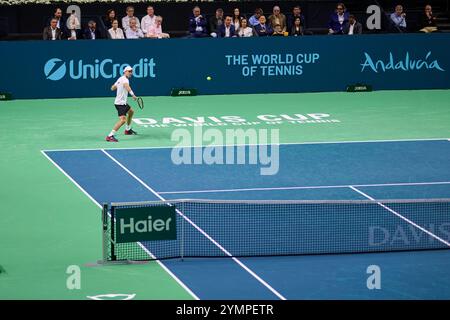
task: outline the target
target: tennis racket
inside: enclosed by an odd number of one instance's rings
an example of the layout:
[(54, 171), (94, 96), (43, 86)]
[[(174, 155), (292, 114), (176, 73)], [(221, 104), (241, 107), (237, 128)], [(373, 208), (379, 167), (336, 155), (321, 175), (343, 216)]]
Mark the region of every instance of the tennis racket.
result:
[(144, 108), (144, 103), (142, 98), (140, 97), (139, 96), (136, 100), (138, 105), (141, 110), (145, 109)]

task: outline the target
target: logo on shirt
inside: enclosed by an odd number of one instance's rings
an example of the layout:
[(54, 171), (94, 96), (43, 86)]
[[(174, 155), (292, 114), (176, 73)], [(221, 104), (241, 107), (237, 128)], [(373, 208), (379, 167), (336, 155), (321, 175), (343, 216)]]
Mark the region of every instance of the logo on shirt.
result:
[(64, 61), (58, 58), (52, 58), (45, 63), (44, 72), (46, 79), (57, 81), (63, 79), (66, 75), (71, 79), (75, 80), (84, 79), (100, 79), (98, 78), (108, 79), (115, 78), (121, 75), (124, 68), (130, 64), (133, 68), (133, 77), (138, 78), (156, 78), (155, 70), (156, 64), (153, 58), (140, 58), (135, 64), (127, 63), (117, 63), (108, 58), (103, 60), (97, 59), (92, 62), (88, 63), (84, 60), (72, 60)]
[(66, 72), (66, 63), (60, 59), (56, 58), (51, 58), (53, 59), (48, 60), (44, 67), (44, 72), (47, 79), (55, 81), (62, 79), (65, 76)]

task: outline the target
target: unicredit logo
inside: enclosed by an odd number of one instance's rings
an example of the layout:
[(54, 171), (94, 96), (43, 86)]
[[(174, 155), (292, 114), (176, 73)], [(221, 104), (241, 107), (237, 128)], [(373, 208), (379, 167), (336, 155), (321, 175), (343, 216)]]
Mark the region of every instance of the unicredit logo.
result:
[(74, 80), (85, 79), (95, 79), (102, 78), (107, 79), (116, 78), (121, 75), (124, 68), (130, 64), (133, 68), (133, 77), (138, 78), (155, 78), (155, 67), (156, 65), (153, 58), (141, 58), (135, 64), (125, 63), (116, 63), (111, 59), (106, 59), (102, 60), (96, 59), (93, 61), (89, 62), (81, 60), (70, 60), (66, 62), (58, 58), (52, 58), (45, 63), (44, 72), (46, 79), (56, 81), (60, 80), (66, 76), (67, 77)]
[(51, 58), (53, 59), (48, 60), (44, 67), (44, 72), (47, 79), (55, 81), (62, 79), (66, 73), (66, 64), (61, 59), (55, 58)]

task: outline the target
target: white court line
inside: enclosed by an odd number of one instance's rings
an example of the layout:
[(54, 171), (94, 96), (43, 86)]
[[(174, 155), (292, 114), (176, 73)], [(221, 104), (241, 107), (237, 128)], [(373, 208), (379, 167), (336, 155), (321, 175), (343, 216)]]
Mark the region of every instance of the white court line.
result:
[[(102, 206), (83, 188), (66, 172), (55, 162), (43, 151), (40, 152), (61, 172), (80, 190), (96, 205), (102, 210)], [(172, 278), (196, 300), (200, 300), (198, 296), (196, 295), (174, 274), (159, 260), (156, 261)], [(151, 257), (155, 259), (155, 256), (144, 246), (138, 241), (138, 245)]]
[[(243, 263), (229, 252), (223, 247), (214, 239), (187, 217), (180, 211), (176, 209), (177, 213), (179, 214), (187, 221), (198, 231), (203, 235), (228, 256), (232, 258), (235, 262), (274, 294), (281, 300), (285, 300), (287, 299), (272, 287), (265, 281)], [(101, 151), (131, 176), (139, 182), (143, 186), (161, 200), (166, 201), (165, 199), (143, 181), (127, 168), (116, 159), (103, 149)]]
[(412, 225), (432, 237), (449, 247), (450, 247), (450, 243), (429, 231), (419, 225), (408, 219), (402, 215), (385, 205), (380, 202), (376, 201), (375, 199), (363, 192), (359, 190), (353, 186), (349, 186), (351, 189), (367, 198), (368, 199), (375, 202), (382, 207), (395, 215), (401, 219)]
[[(327, 144), (338, 144), (361, 143), (377, 143), (400, 142), (428, 141), (441, 141), (450, 140), (449, 138), (432, 138), (428, 139), (404, 139), (382, 140), (348, 141), (335, 141), (313, 142), (307, 142), (279, 143), (276, 145), (304, 145)], [(179, 146), (176, 145), (172, 146), (165, 146), (143, 147), (125, 147), (111, 148), (106, 150), (131, 150), (154, 149), (163, 149), (199, 147), (210, 146), (210, 145), (194, 146)], [(105, 150), (105, 148), (89, 148), (85, 149), (55, 149), (41, 150), (45, 152), (72, 151), (98, 151)], [(233, 145), (212, 145), (213, 146), (221, 147), (242, 146), (257, 146), (260, 144), (235, 144)]]
[[(211, 193), (230, 192), (253, 191), (263, 191), (286, 190), (316, 189), (341, 188), (347, 188), (351, 185), (330, 185), (328, 186), (302, 186), (286, 187), (248, 188), (224, 189), (198, 190), (169, 191), (165, 192), (157, 192), (160, 194), (180, 194)], [(429, 185), (443, 185), (450, 184), (450, 181), (443, 181), (441, 182), (426, 182), (404, 183), (399, 183), (377, 184), (354, 184), (351, 186), (358, 187), (375, 187), (398, 186), (406, 186)]]

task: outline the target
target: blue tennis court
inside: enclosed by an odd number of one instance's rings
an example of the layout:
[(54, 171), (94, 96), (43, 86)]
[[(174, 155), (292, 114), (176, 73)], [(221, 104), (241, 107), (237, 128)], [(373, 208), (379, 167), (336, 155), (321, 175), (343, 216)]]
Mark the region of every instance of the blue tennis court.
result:
[[(220, 164), (173, 164), (172, 148), (73, 150), (42, 151), (45, 155), (100, 207), (102, 203), (186, 199), (257, 200), (355, 200), (426, 199), (450, 198), (450, 140), (419, 140), (415, 141), (390, 141), (302, 144), (283, 144), (279, 146), (278, 172), (274, 175), (261, 175), (261, 166), (253, 164), (232, 165)], [(445, 250), (414, 251), (350, 254), (309, 255), (276, 257), (226, 258), (196, 258), (164, 260), (160, 262), (195, 298), (204, 299), (450, 299), (450, 279), (448, 272), (450, 265), (450, 250)], [(450, 248), (450, 212), (441, 217), (437, 225), (417, 226), (398, 218), (415, 216), (410, 212), (392, 212), (380, 206), (387, 219), (398, 219), (401, 227), (388, 234), (385, 240), (391, 243), (398, 241), (427, 241), (430, 232), (438, 238), (439, 248)], [(369, 290), (367, 286), (367, 268), (374, 265), (381, 269), (381, 290)], [(210, 239), (204, 237), (203, 241), (214, 247)]]

